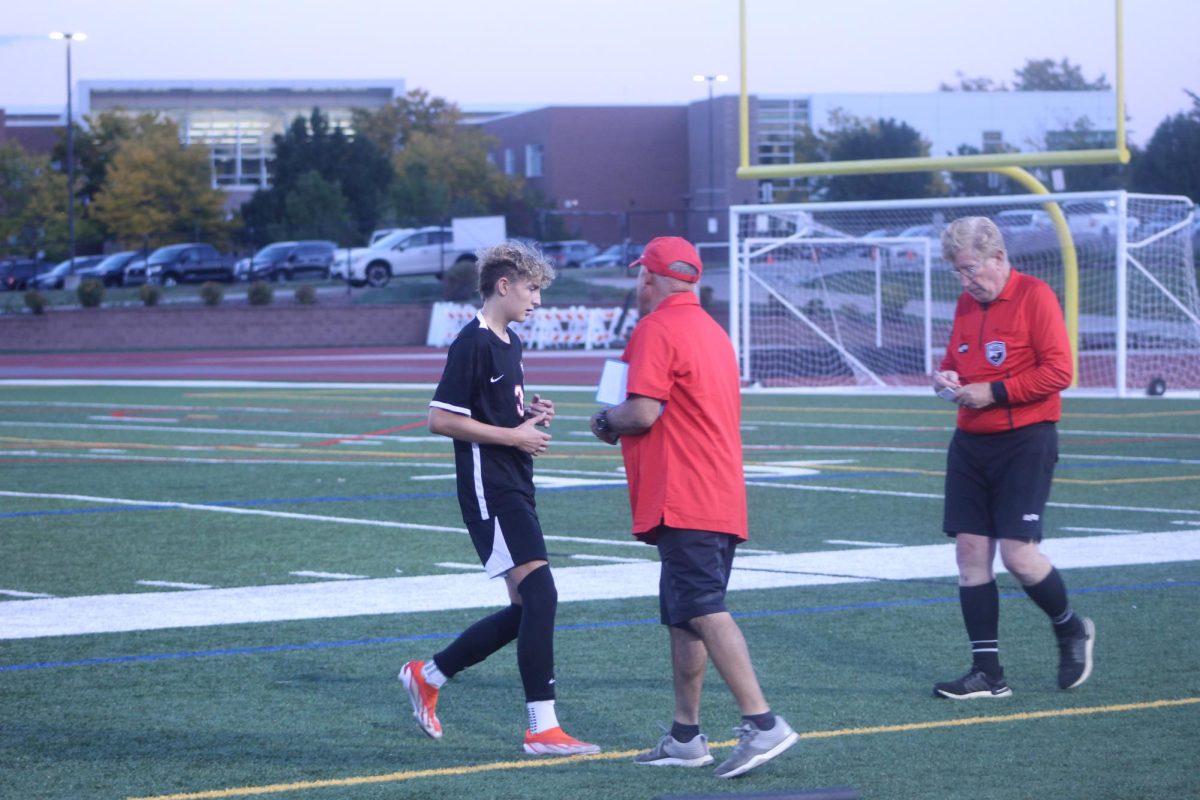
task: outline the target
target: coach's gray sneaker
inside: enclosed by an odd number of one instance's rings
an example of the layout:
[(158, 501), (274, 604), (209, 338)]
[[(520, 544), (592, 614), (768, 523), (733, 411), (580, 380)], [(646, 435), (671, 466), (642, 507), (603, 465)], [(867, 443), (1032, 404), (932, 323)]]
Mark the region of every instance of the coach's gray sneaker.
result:
[(679, 742), (668, 732), (651, 750), (639, 753), (634, 758), (635, 764), (662, 766), (701, 767), (713, 763), (713, 758), (709, 752), (707, 737), (702, 734), (698, 735), (688, 742)]
[(1058, 676), (1058, 686), (1064, 690), (1077, 687), (1087, 680), (1093, 669), (1093, 649), (1095, 638), (1095, 625), (1091, 619), (1085, 617), (1081, 620), (1083, 630), (1081, 636), (1060, 638), (1058, 642), (1060, 653)]
[(779, 755), (797, 742), (800, 737), (781, 716), (776, 715), (774, 728), (764, 731), (747, 722), (734, 729), (738, 736), (738, 742), (730, 756), (715, 769), (714, 775), (719, 778), (733, 778), (739, 776)]

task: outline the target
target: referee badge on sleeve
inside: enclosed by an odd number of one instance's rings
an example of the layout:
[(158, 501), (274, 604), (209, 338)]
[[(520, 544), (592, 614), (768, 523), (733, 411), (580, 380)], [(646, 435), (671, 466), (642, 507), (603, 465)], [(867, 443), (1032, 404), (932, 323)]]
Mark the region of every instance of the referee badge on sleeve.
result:
[(985, 354), (988, 361), (993, 367), (999, 367), (1005, 360), (1007, 352), (1005, 342), (999, 341), (991, 341), (986, 343), (985, 348)]

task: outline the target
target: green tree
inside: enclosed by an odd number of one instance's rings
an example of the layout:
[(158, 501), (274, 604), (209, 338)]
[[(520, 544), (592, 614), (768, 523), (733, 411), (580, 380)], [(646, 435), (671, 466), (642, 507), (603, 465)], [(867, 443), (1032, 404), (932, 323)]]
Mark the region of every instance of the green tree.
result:
[[(1103, 74), (1091, 81), (1084, 77), (1080, 66), (1071, 63), (1065, 57), (1060, 63), (1046, 57), (1045, 59), (1027, 59), (1024, 66), (1013, 71), (1015, 77), (1011, 90), (1018, 91), (1075, 91), (1106, 90), (1111, 88)], [(939, 91), (987, 92), (1010, 91), (1010, 86), (987, 77), (966, 75), (961, 71), (956, 71), (957, 84), (940, 83)]]
[(1194, 106), (1189, 111), (1170, 116), (1158, 125), (1144, 151), (1136, 155), (1133, 164), (1133, 185), (1136, 191), (1184, 195), (1200, 203), (1200, 95), (1189, 91)]
[(351, 220), (346, 199), (338, 185), (325, 179), (317, 171), (310, 171), (299, 178), (284, 201), (284, 220), (289, 236), (304, 239), (343, 239), (351, 229)]
[(297, 187), (304, 176), (315, 173), (325, 181), (337, 187), (345, 201), (353, 228), (346, 238), (350, 240), (365, 238), (382, 217), (393, 172), (389, 159), (365, 136), (348, 137), (340, 126), (331, 129), (328, 119), (319, 109), (314, 109), (309, 118), (297, 117), (285, 133), (274, 137), (275, 158), (271, 168), (272, 186), (268, 189), (258, 191), (242, 208), (243, 217), (256, 243), (263, 244), (287, 226), (287, 198)]
[(956, 71), (957, 84), (940, 83), (938, 91), (947, 92), (961, 91), (966, 92), (986, 92), (1009, 91), (1009, 87), (1004, 82), (997, 82), (990, 78), (984, 77), (974, 77), (965, 75), (962, 71)]
[[(988, 171), (955, 171), (950, 173), (948, 181), (950, 194), (957, 197), (972, 196), (1002, 195), (1018, 193), (1024, 193), (1026, 190), (1004, 176)], [(954, 155), (961, 156), (982, 155), (985, 151), (971, 145), (963, 144), (958, 147)], [(1004, 142), (1000, 147), (988, 148), (987, 153), (1006, 153), (1019, 152), (1019, 148)]]
[(148, 244), (154, 246), (185, 240), (201, 240), (223, 245), (230, 230), (223, 209), (224, 193), (211, 187), (208, 149), (201, 145), (181, 146), (176, 125), (168, 121), (157, 125), (143, 136), (121, 142), (107, 169), (104, 187), (97, 196), (92, 207), (93, 217), (107, 226), (118, 240), (130, 245)]
[(393, 157), (396, 179), (392, 196), (394, 210), (399, 221), (412, 222), (439, 220), (452, 216), (472, 216), (494, 212), (521, 194), (522, 182), (517, 178), (506, 176), (486, 159), (491, 139), (476, 127), (456, 127), (440, 133), (412, 132), (404, 148)]
[(1103, 73), (1093, 81), (1084, 78), (1081, 67), (1070, 63), (1066, 58), (1057, 63), (1052, 59), (1028, 59), (1024, 67), (1014, 70), (1013, 89), (1017, 91), (1075, 91), (1106, 90), (1111, 88)]
[[(58, 260), (69, 255), (69, 229), (66, 200), (67, 182), (65, 175), (53, 169), (49, 158), (29, 155), (16, 143), (0, 144), (0, 251), (31, 256), (42, 251), (49, 259)], [(76, 243), (97, 238), (96, 227), (83, 216), (84, 207), (76, 200)]]
[(412, 89), (403, 97), (378, 110), (355, 109), (352, 113), (352, 125), (357, 134), (366, 137), (382, 152), (389, 155), (404, 148), (414, 133), (441, 134), (455, 129), (462, 120), (462, 114), (457, 105), (442, 98), (433, 97), (424, 89)]
[[(822, 149), (831, 161), (847, 161), (915, 157), (928, 157), (930, 144), (911, 126), (893, 119), (874, 120), (835, 112), (832, 118), (833, 130), (821, 131)], [(929, 172), (913, 172), (831, 176), (818, 181), (822, 198), (832, 201), (867, 199), (894, 199), (945, 195), (946, 190), (939, 176)]]

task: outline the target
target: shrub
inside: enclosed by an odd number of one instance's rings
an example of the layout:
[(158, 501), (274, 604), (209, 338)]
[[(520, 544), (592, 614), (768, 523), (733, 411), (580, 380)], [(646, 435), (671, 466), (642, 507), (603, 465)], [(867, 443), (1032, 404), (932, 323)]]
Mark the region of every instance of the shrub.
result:
[(316, 288), (310, 284), (305, 284), (296, 288), (294, 292), (294, 297), (297, 303), (305, 305), (315, 304), (317, 301), (317, 295)]
[(24, 299), (26, 306), (31, 310), (33, 314), (38, 315), (43, 314), (47, 305), (45, 297), (40, 293), (35, 290), (30, 290), (25, 292)]
[(222, 285), (210, 281), (202, 284), (199, 291), (200, 296), (205, 305), (212, 306), (217, 306), (223, 301), (224, 291)]
[(81, 282), (76, 290), (77, 299), (82, 307), (89, 308), (94, 308), (101, 305), (105, 292), (104, 284), (100, 280), (92, 279), (86, 279)]
[(273, 301), (274, 293), (274, 288), (266, 282), (258, 281), (253, 283), (248, 287), (247, 294), (247, 299), (250, 305), (268, 305)]
[(452, 302), (468, 302), (476, 297), (478, 286), (478, 273), (476, 261), (463, 259), (452, 265), (445, 273), (443, 279), (443, 299)]
[(139, 297), (145, 307), (152, 307), (158, 304), (163, 294), (162, 288), (156, 285), (148, 284), (143, 284), (139, 289)]

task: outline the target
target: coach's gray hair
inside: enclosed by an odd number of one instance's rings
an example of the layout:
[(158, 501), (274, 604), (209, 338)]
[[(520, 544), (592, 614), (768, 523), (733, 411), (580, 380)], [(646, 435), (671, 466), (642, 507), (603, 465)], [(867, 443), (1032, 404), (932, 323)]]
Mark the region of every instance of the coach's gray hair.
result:
[(523, 278), (529, 280), (541, 289), (548, 287), (555, 277), (555, 270), (539, 249), (516, 240), (509, 240), (497, 245), (480, 250), (477, 254), (478, 276), (478, 292), (485, 299), (493, 294), (498, 280), (506, 276), (510, 281)]
[(943, 257), (952, 263), (964, 250), (980, 257), (990, 257), (997, 251), (1004, 252), (1007, 259), (1007, 252), (1002, 233), (989, 217), (974, 216), (958, 218), (951, 223), (942, 231), (941, 238)]

